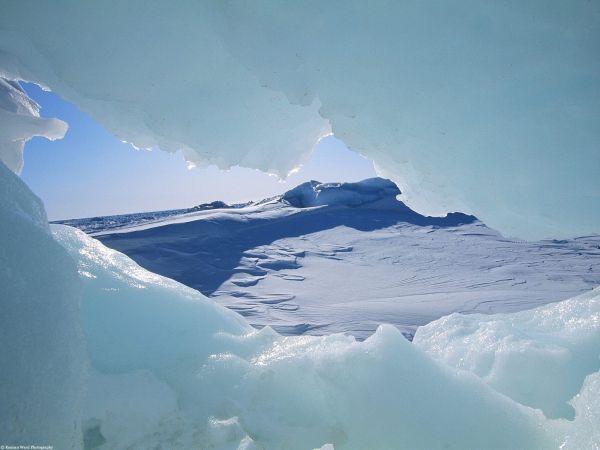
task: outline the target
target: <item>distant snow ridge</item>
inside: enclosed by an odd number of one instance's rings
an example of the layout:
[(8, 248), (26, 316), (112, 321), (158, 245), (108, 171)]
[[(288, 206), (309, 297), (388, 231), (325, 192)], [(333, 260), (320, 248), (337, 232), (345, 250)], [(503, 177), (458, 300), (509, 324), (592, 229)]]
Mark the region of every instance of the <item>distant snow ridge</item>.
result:
[(370, 203), (384, 199), (394, 199), (402, 193), (393, 181), (377, 177), (358, 182), (350, 183), (323, 183), (313, 180), (302, 184), (290, 190), (283, 194), (282, 199), (291, 205), (298, 208), (302, 208), (325, 205), (336, 206), (336, 205), (353, 206), (358, 206), (366, 203)]
[(520, 311), (576, 295), (600, 285), (600, 235), (561, 241), (524, 242), (507, 239), (472, 216), (452, 212), (443, 217), (427, 217), (413, 211), (395, 197), (401, 192), (391, 181), (379, 177), (352, 183), (322, 183), (315, 181), (304, 183), (282, 195), (230, 209), (220, 202), (213, 202), (213, 207), (143, 223), (136, 216), (120, 218), (121, 227), (117, 229), (91, 229), (84, 220), (76, 225), (85, 231), (90, 230), (107, 246), (124, 253), (148, 270), (176, 280), (213, 298), (220, 304), (238, 312), (257, 328), (269, 326), (284, 335), (348, 333), (360, 339), (369, 337), (381, 323), (391, 323), (410, 339), (417, 327), (454, 312), (488, 313)]

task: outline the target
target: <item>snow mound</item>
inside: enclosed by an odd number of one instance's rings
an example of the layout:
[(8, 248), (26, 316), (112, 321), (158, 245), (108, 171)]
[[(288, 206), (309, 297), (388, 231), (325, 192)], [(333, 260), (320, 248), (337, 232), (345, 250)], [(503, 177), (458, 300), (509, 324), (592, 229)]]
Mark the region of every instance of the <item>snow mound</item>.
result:
[(395, 198), (398, 189), (385, 180), (375, 179), (356, 183), (307, 183), (279, 196), (237, 208), (198, 211), (178, 216), (165, 216), (153, 223), (140, 224), (138, 215), (121, 216), (121, 228), (100, 228), (104, 218), (69, 221), (65, 223), (93, 233), (104, 245), (126, 254), (147, 270), (176, 280), (199, 291), (243, 315), (254, 327), (271, 326), (279, 333), (320, 335), (344, 331), (360, 339), (370, 336), (381, 322), (393, 324), (407, 336), (412, 336), (417, 327), (454, 312), (483, 313), (515, 312), (562, 300), (589, 291), (600, 284), (600, 235), (566, 240), (527, 242), (506, 239), (471, 216), (455, 213), (442, 217), (427, 217), (417, 214)]
[(351, 183), (322, 183), (313, 180), (299, 185), (283, 194), (282, 199), (292, 206), (302, 208), (326, 205), (333, 206), (348, 206), (353, 207), (386, 199), (395, 199), (401, 193), (397, 186), (391, 181), (381, 178), (372, 178), (363, 181)]
[(403, 199), (415, 210), (430, 216), (453, 210), (473, 214), (505, 235), (535, 238), (584, 235), (596, 231), (600, 218), (599, 199), (600, 135), (600, 61), (596, 56), (600, 33), (600, 3), (575, 0), (566, 5), (561, 0), (434, 4), (413, 1), (364, 3), (344, 0), (329, 1), (307, 0), (293, 6), (272, 0), (212, 2), (130, 1), (108, 0), (104, 2), (7, 0), (0, 4), (0, 75), (10, 80), (26, 80), (46, 86), (74, 103), (118, 137), (141, 147), (157, 146), (169, 152), (181, 150), (188, 161), (199, 164), (240, 165), (284, 175), (301, 163), (319, 138), (331, 131), (352, 149), (374, 160), (384, 177), (393, 179), (403, 189)]

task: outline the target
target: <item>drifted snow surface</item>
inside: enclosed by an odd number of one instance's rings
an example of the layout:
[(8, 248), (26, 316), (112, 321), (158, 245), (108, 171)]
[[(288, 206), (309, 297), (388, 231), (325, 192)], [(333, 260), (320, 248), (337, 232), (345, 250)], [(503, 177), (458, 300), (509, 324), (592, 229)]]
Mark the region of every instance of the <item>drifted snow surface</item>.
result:
[[(427, 325), (427, 333), (416, 335), (417, 346), (408, 342), (395, 326), (382, 326), (363, 342), (341, 333), (324, 336), (281, 336), (268, 327), (257, 332), (239, 315), (186, 286), (141, 268), (134, 261), (78, 230), (54, 224), (49, 235), (42, 204), (12, 172), (1, 165), (0, 188), (13, 201), (2, 205), (2, 268), (19, 267), (20, 271), (2, 270), (3, 308), (10, 314), (3, 326), (2, 361), (10, 361), (2, 373), (2, 399), (15, 402), (12, 407), (2, 409), (1, 434), (6, 445), (35, 439), (59, 448), (116, 449), (138, 448), (275, 449), (377, 449), (552, 448), (572, 449), (593, 448), (598, 444), (600, 383), (598, 368), (600, 325), (600, 294), (597, 289), (574, 299), (519, 313), (480, 317), (471, 315), (462, 322), (456, 316)], [(516, 380), (509, 368), (519, 366), (519, 358), (547, 363), (554, 375), (539, 383), (543, 367), (527, 367)], [(530, 395), (522, 396), (522, 387), (532, 387)], [(462, 352), (466, 362), (458, 367)]]
[[(455, 213), (442, 218), (426, 217), (413, 212), (395, 198), (400, 191), (391, 181), (375, 178), (357, 183), (305, 183), (278, 197), (237, 209), (219, 209), (167, 217), (139, 226), (137, 216), (120, 216), (120, 228), (106, 231), (96, 227), (97, 236), (105, 245), (123, 252), (147, 269), (180, 281), (245, 316), (252, 325), (259, 327), (269, 325), (282, 334), (323, 334), (346, 332), (363, 339), (372, 334), (380, 323), (393, 323), (410, 339), (417, 327), (451, 313), (489, 313), (517, 311), (564, 299), (589, 290), (600, 284), (600, 235), (569, 240), (529, 242), (506, 239), (471, 216)], [(84, 219), (69, 222), (89, 231), (90, 222)], [(98, 217), (90, 223), (99, 224)]]

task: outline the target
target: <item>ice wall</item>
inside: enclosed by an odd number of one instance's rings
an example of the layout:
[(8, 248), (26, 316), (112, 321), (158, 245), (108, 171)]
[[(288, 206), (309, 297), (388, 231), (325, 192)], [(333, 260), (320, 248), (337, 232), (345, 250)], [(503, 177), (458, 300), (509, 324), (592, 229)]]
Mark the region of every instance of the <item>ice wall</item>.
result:
[(12, 171), (0, 161), (0, 404), (0, 434), (3, 445), (25, 445), (51, 443), (57, 448), (78, 448), (81, 434), (80, 421), (80, 407), (87, 361), (85, 354), (85, 345), (81, 331), (79, 306), (81, 284), (73, 260), (51, 236), (43, 204)]
[(70, 0), (46, 2), (6, 0), (0, 6), (0, 70), (8, 79), (23, 79), (43, 84), (75, 103), (119, 137), (141, 147), (159, 146), (168, 151), (182, 149), (188, 161), (226, 166), (238, 164), (284, 175), (302, 160), (318, 138), (331, 130), (354, 149), (374, 159), (383, 174), (401, 186), (405, 200), (413, 209), (430, 215), (459, 210), (473, 214), (505, 234), (523, 237), (557, 237), (598, 231), (600, 187), (599, 177), (600, 61), (597, 57), (600, 34), (600, 3), (581, 0), (563, 1), (425, 3), (414, 0), (361, 2), (308, 0), (297, 4), (261, 0), (250, 3), (242, 1), (107, 1), (99, 3)]

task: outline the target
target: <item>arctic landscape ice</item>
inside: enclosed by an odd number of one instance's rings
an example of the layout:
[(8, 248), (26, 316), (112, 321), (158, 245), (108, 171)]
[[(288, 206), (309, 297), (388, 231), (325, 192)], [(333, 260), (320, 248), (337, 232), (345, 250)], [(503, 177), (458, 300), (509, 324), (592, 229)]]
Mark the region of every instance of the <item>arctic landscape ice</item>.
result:
[[(5, 0), (0, 6), (0, 446), (5, 449), (289, 449), (293, 450), (534, 449), (600, 449), (600, 68), (600, 3), (586, 0), (428, 3), (413, 1), (272, 1), (157, 1)], [(35, 101), (25, 87), (33, 84), (69, 103), (114, 138), (136, 148), (179, 153), (188, 166), (257, 169), (283, 178), (302, 169), (317, 144), (331, 134), (373, 162), (379, 177), (358, 181), (337, 180), (309, 181), (263, 199), (229, 205), (218, 196), (188, 209), (173, 201), (172, 210), (49, 221), (43, 192), (34, 192), (21, 175), (29, 164), (22, 152), (42, 139), (67, 142), (77, 125)], [(108, 192), (110, 170), (86, 164), (89, 147), (82, 145), (60, 177), (60, 188), (87, 190), (73, 179), (101, 173)], [(167, 193), (176, 181), (157, 166), (150, 176)], [(244, 190), (243, 178), (232, 177), (221, 191)], [(141, 174), (129, 168), (126, 176), (134, 185)], [(108, 160), (107, 166), (125, 164), (125, 156)], [(51, 157), (44, 171), (56, 170)]]

